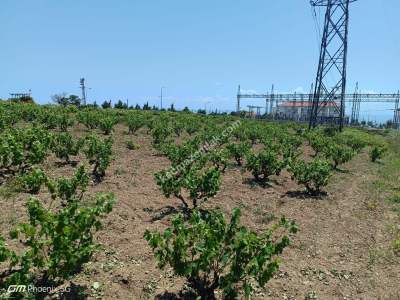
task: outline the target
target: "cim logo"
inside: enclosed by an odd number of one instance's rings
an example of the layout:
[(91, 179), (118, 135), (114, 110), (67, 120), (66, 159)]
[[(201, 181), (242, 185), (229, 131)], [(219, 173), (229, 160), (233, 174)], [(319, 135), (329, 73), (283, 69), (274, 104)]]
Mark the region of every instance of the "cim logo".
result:
[(10, 285), (8, 288), (7, 292), (10, 293), (19, 293), (26, 292), (27, 288), (26, 285)]

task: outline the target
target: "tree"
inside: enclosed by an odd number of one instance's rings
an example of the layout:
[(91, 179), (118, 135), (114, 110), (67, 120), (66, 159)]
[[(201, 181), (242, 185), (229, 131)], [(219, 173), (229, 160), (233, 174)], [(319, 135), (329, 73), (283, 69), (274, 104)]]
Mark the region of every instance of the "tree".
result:
[(123, 102), (120, 100), (114, 105), (114, 108), (119, 109), (128, 109), (128, 108), (127, 104)]
[(53, 102), (64, 107), (65, 107), (69, 104), (68, 103), (67, 93), (63, 92), (59, 94), (52, 95), (51, 98)]
[(31, 96), (27, 95), (28, 96), (22, 96), (16, 99), (12, 99), (12, 101), (16, 102), (27, 103), (35, 103), (33, 98)]
[(136, 104), (135, 109), (136, 110), (141, 110), (141, 108), (139, 104)]
[(185, 112), (190, 112), (190, 110), (186, 105), (182, 111)]
[(105, 100), (102, 105), (101, 105), (103, 109), (106, 109), (111, 108), (111, 100), (107, 101)]
[(147, 103), (143, 105), (143, 110), (151, 110), (150, 105), (149, 107), (148, 101)]
[(89, 103), (85, 105), (86, 106), (81, 105), (81, 108), (87, 107), (88, 108), (97, 108), (99, 107), (96, 101), (92, 102), (94, 103)]
[(168, 110), (168, 111), (175, 112), (176, 110), (173, 103), (172, 103), (169, 109)]
[(81, 99), (78, 96), (74, 95), (67, 96), (67, 93), (63, 92), (63, 93), (52, 95), (51, 97), (54, 103), (55, 103), (64, 107), (66, 107), (70, 105), (73, 105), (79, 107), (81, 103)]
[(79, 107), (81, 104), (81, 99), (76, 95), (70, 95), (68, 98), (68, 105), (73, 105)]
[(393, 128), (394, 124), (392, 120), (388, 120), (384, 125), (384, 127), (388, 129)]

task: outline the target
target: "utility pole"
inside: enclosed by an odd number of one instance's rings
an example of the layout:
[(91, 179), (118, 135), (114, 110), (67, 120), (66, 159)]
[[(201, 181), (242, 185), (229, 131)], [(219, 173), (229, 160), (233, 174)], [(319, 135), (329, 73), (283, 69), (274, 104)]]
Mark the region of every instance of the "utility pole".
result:
[(398, 91), (397, 96), (397, 98), (395, 104), (394, 117), (393, 121), (393, 125), (394, 129), (400, 129), (400, 91)]
[(211, 103), (211, 101), (207, 101), (209, 102), (205, 102), (204, 105), (204, 109), (207, 115), (207, 105)]
[(359, 121), (360, 110), (361, 100), (361, 95), (358, 82), (357, 81), (355, 91), (353, 95), (353, 100), (352, 113), (350, 125), (357, 125)]
[[(321, 109), (328, 106), (333, 107), (335, 112), (339, 117), (339, 127), (341, 131), (344, 125), (345, 109), (346, 75), (348, 40), (349, 16), (349, 4), (358, 0), (312, 0), (310, 4), (314, 7), (326, 7), (325, 17), (318, 68), (312, 106), (309, 123), (309, 128), (314, 127), (323, 120), (319, 116)], [(328, 116), (328, 120), (335, 121), (336, 117)], [(336, 78), (331, 81), (330, 78)]]
[(86, 106), (86, 93), (85, 80), (86, 79), (82, 78), (80, 80), (80, 85), (82, 92), (82, 97), (83, 105)]
[(163, 89), (165, 89), (165, 87), (161, 87), (160, 102), (160, 110), (164, 109), (163, 108)]
[(350, 124), (353, 125), (357, 123), (356, 120), (357, 111), (358, 93), (358, 83), (357, 81), (355, 91), (353, 97), (352, 109), (352, 113), (351, 117)]
[(272, 115), (273, 104), (274, 100), (274, 85), (272, 84), (271, 92), (270, 95), (271, 97), (270, 102), (270, 106), (269, 113)]
[(237, 99), (236, 109), (237, 115), (240, 115), (240, 99), (241, 91), (241, 87), (239, 84), (238, 88)]
[(308, 104), (305, 110), (306, 115), (305, 116), (305, 121), (307, 121), (309, 122), (311, 118), (311, 112), (313, 100), (314, 87), (314, 83), (311, 83), (311, 86), (310, 91), (308, 97)]

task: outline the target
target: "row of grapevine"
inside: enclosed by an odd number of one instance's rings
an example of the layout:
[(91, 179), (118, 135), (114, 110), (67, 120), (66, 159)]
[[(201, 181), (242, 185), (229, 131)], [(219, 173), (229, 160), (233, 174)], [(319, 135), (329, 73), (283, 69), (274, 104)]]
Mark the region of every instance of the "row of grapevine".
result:
[(70, 156), (77, 156), (82, 151), (85, 153), (86, 157), (93, 166), (93, 174), (98, 180), (105, 176), (105, 172), (111, 161), (113, 143), (111, 138), (104, 140), (93, 134), (83, 139), (74, 138), (71, 134), (67, 133), (52, 134), (46, 130), (36, 127), (25, 129), (7, 129), (0, 134), (0, 178), (5, 177), (9, 175), (24, 174), (28, 172), (35, 166), (43, 163), (48, 156), (53, 152), (56, 157), (70, 163)]

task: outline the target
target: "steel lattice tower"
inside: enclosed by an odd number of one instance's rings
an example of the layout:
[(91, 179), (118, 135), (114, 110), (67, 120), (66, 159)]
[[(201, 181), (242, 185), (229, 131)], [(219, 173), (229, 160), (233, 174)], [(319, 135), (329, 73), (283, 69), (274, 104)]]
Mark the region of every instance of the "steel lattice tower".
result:
[(83, 105), (86, 106), (86, 93), (85, 80), (86, 79), (82, 78), (80, 80), (80, 85), (82, 93), (82, 97)]
[[(325, 17), (318, 68), (312, 106), (310, 113), (309, 127), (314, 127), (319, 123), (330, 122), (339, 123), (341, 131), (344, 124), (345, 109), (346, 75), (347, 52), (349, 14), (349, 4), (358, 0), (312, 0), (311, 5), (315, 7), (326, 7)], [(340, 117), (336, 118), (321, 115), (321, 109), (327, 106), (333, 107), (336, 113)]]

